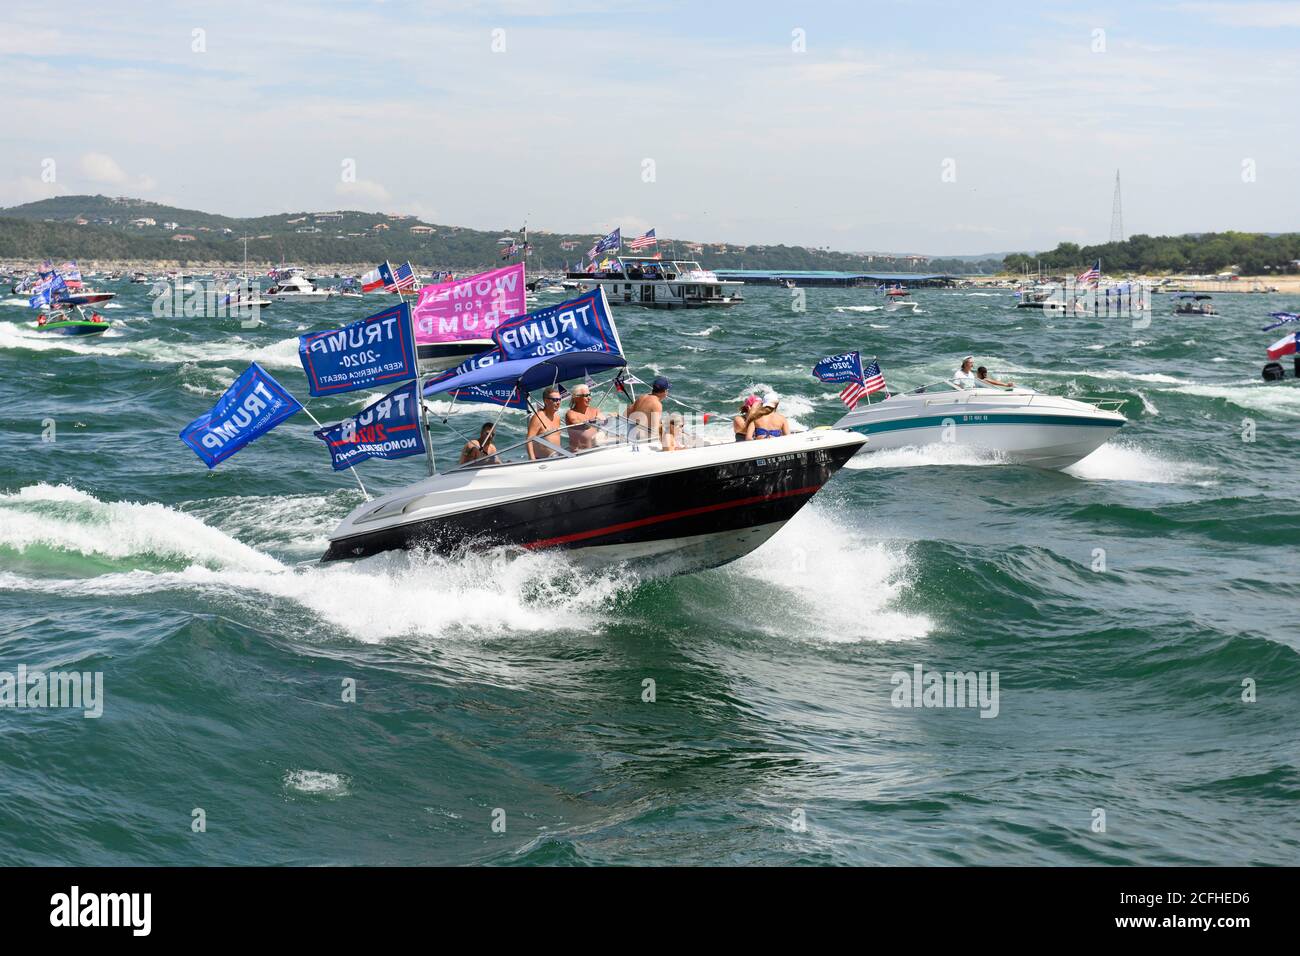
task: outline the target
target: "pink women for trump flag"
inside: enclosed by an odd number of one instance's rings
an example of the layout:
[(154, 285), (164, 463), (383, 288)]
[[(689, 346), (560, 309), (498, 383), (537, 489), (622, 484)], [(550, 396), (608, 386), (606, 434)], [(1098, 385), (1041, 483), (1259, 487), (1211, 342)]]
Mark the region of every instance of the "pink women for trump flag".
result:
[(418, 301), (412, 312), (417, 344), (449, 343), (469, 339), (490, 338), (503, 321), (526, 313), (524, 264), (513, 265), (446, 282), (424, 286), (420, 290)]

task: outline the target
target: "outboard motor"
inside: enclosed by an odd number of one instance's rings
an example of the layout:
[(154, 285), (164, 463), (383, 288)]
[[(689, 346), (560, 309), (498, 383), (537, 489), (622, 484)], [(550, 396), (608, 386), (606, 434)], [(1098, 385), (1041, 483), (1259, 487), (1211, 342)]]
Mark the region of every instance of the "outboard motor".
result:
[(1285, 376), (1285, 372), (1281, 364), (1276, 362), (1270, 362), (1265, 365), (1262, 370), (1262, 376), (1264, 381), (1269, 382), (1279, 381), (1283, 380)]

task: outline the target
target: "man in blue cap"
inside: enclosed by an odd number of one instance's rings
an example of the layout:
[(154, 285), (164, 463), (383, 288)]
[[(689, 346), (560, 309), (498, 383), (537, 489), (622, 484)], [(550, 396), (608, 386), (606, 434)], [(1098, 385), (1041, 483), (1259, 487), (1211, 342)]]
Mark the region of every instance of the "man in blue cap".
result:
[(663, 402), (671, 388), (671, 384), (665, 376), (657, 376), (651, 384), (652, 392), (641, 396), (628, 406), (625, 414), (632, 423), (631, 436), (634, 441), (647, 441), (653, 436), (658, 436), (662, 440), (662, 426)]

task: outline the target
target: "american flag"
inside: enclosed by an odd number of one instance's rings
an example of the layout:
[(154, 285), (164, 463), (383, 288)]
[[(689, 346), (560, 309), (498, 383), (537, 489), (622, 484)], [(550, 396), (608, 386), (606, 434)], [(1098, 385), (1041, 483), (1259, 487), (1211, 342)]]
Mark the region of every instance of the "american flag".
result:
[(651, 228), (645, 235), (632, 239), (629, 244), (629, 247), (634, 250), (645, 248), (655, 245), (658, 242), (655, 234), (655, 229)]
[(1093, 267), (1080, 274), (1076, 277), (1076, 281), (1080, 284), (1087, 284), (1094, 285), (1098, 283), (1101, 274), (1100, 269), (1100, 259), (1098, 259)]
[(417, 280), (412, 266), (408, 260), (402, 265), (396, 268), (393, 273), (395, 282), (394, 289), (398, 291), (403, 291), (411, 289), (415, 286)]
[(849, 409), (853, 410), (862, 397), (884, 389), (885, 381), (877, 360), (873, 360), (871, 364), (864, 370), (862, 382), (850, 382), (841, 392), (839, 397)]

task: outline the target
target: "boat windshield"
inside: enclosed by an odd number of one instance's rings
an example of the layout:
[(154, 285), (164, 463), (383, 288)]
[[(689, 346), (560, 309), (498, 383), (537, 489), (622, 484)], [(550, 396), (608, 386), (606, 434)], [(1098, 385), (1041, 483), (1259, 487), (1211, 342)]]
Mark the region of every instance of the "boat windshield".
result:
[[(942, 380), (918, 387), (902, 394), (912, 395), (917, 394), (929, 394), (951, 392), (964, 392), (980, 388), (998, 391), (1008, 391), (1006, 387), (998, 386), (978, 379), (974, 379), (968, 382), (959, 383), (952, 380)], [(1022, 386), (1020, 390), (1026, 390)]]
[(493, 454), (459, 462), (452, 471), (511, 465), (552, 458), (559, 460), (583, 456), (621, 446), (635, 446), (648, 452), (665, 452), (721, 443), (720, 438), (704, 435), (700, 427), (679, 413), (671, 413), (665, 416), (664, 424), (665, 438), (650, 437), (647, 423), (612, 414), (585, 422), (563, 425), (501, 447)]

